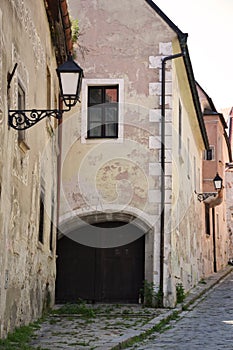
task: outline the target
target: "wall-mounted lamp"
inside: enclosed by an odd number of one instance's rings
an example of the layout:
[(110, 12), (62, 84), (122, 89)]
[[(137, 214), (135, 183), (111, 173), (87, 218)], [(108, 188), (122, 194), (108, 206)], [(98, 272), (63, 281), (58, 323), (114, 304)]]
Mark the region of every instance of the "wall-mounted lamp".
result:
[[(58, 77), (61, 97), (64, 103), (68, 108), (67, 110), (60, 110), (56, 109), (52, 110), (9, 110), (8, 113), (8, 125), (17, 130), (24, 130), (29, 128), (41, 120), (46, 117), (53, 117), (60, 120), (64, 111), (68, 111), (79, 101), (79, 97), (80, 93), (83, 75), (83, 71), (81, 67), (74, 61), (70, 54), (67, 61), (61, 65), (56, 69)], [(13, 72), (10, 76), (11, 80), (12, 79)], [(9, 80), (8, 85), (9, 87)]]
[(221, 190), (222, 188), (223, 181), (221, 177), (220, 177), (218, 173), (217, 173), (214, 179), (213, 178), (214, 185), (216, 190)]
[(220, 190), (222, 189), (223, 185), (222, 186), (223, 181), (221, 177), (220, 178), (218, 172), (213, 180), (214, 185), (215, 189), (218, 192), (210, 192), (202, 193), (198, 193), (194, 192), (197, 194), (197, 197), (200, 202), (203, 201), (212, 196), (215, 197)]

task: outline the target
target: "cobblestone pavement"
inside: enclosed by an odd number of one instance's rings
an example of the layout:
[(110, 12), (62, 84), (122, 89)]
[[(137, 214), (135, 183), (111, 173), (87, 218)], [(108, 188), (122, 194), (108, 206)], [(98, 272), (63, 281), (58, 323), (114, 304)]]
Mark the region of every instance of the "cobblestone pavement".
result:
[(161, 334), (155, 332), (143, 342), (135, 344), (127, 349), (150, 350), (156, 349), (177, 350), (223, 350), (233, 350), (233, 268), (229, 266), (205, 279), (204, 283), (199, 283), (184, 300), (183, 307), (190, 310), (184, 312), (181, 305), (172, 310), (164, 309), (143, 308), (139, 305), (83, 305), (85, 313), (80, 314), (76, 313), (56, 314), (49, 315), (35, 332), (30, 344), (30, 349), (51, 350), (99, 350), (122, 349), (122, 345), (136, 337), (150, 333), (162, 321), (175, 313), (179, 315), (179, 320), (172, 321), (168, 326), (169, 328)]
[(193, 350), (197, 349), (202, 350), (233, 350), (233, 273), (231, 273), (209, 292), (205, 296), (191, 311), (182, 312), (180, 315), (180, 320), (169, 324), (170, 328), (160, 334), (154, 335), (142, 343), (128, 348), (128, 349), (149, 350), (156, 349), (187, 350)]
[(91, 311), (81, 315), (77, 314), (61, 315), (57, 314), (48, 316), (36, 332), (30, 345), (34, 349), (63, 350), (79, 350), (83, 349), (87, 350), (94, 349), (111, 349), (114, 345), (114, 341), (119, 342), (122, 337), (129, 337), (136, 332), (140, 332), (141, 328), (152, 319), (159, 315), (165, 314), (168, 310), (164, 309), (156, 309), (144, 308), (139, 305), (98, 305), (94, 306), (90, 305), (84, 305), (82, 311)]

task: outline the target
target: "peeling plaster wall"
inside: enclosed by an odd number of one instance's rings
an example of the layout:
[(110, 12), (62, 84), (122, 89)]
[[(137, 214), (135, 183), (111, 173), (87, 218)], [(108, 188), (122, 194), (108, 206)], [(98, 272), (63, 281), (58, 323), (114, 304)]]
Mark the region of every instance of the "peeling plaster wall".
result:
[[(145, 275), (147, 280), (154, 282), (157, 290), (159, 286), (160, 262), (160, 226), (161, 200), (160, 137), (161, 101), (161, 59), (165, 56), (180, 52), (179, 46), (175, 34), (144, 0), (126, 1), (103, 0), (99, 1), (71, 0), (69, 2), (72, 17), (79, 19), (80, 35), (77, 50), (78, 61), (84, 70), (85, 77), (83, 86), (82, 103), (74, 112), (69, 114), (63, 124), (63, 146), (62, 185), (60, 219), (61, 226), (69, 232), (69, 219), (73, 226), (75, 219), (78, 226), (83, 216), (94, 216), (100, 213), (105, 213), (115, 219), (115, 213), (126, 213), (147, 223), (150, 228), (150, 235), (146, 234), (145, 261)], [(201, 266), (197, 257), (201, 254), (201, 243), (202, 225), (199, 219), (202, 214), (201, 207), (193, 193), (194, 189), (199, 189), (201, 176), (201, 158), (204, 147), (195, 114), (190, 90), (182, 61), (178, 59), (180, 63), (168, 62), (166, 70), (166, 114), (165, 141), (166, 145), (165, 184), (166, 188), (165, 199), (165, 270), (164, 281), (165, 305), (174, 306), (176, 300), (175, 283), (181, 281), (187, 289), (197, 283)], [(91, 140), (86, 138), (87, 98), (87, 87), (89, 82), (97, 82), (97, 78), (100, 86), (102, 78), (105, 85), (108, 78), (111, 83), (122, 80), (123, 91), (120, 103), (122, 109), (121, 134), (117, 140)], [(183, 129), (182, 134), (183, 152), (181, 157), (177, 148), (178, 136), (178, 114), (179, 98), (183, 108)], [(187, 156), (187, 146), (190, 150), (190, 157)], [(194, 156), (196, 164), (194, 177)], [(187, 134), (189, 138), (189, 147), (187, 144)]]
[[(138, 0), (133, 2), (117, 1), (91, 1), (69, 2), (72, 17), (79, 19), (80, 35), (77, 56), (79, 64), (84, 70), (85, 77), (83, 86), (82, 101), (82, 107), (67, 117), (63, 124), (63, 155), (61, 209), (61, 223), (69, 217), (106, 212), (114, 213), (119, 212), (139, 217), (151, 227), (153, 234), (146, 236), (146, 279), (154, 282), (157, 288), (159, 284), (159, 248), (160, 206), (160, 114), (161, 58), (172, 52), (171, 40), (176, 36), (171, 30), (151, 8), (145, 1)], [(107, 82), (122, 81), (122, 95), (120, 101), (120, 108), (122, 108), (121, 132), (118, 140), (86, 140), (86, 87), (90, 81), (101, 84), (101, 78), (103, 84)]]
[[(169, 115), (172, 115), (171, 124), (167, 129), (170, 130), (171, 147), (167, 148), (166, 163), (170, 169), (171, 179), (170, 203), (166, 204), (166, 211), (165, 258), (165, 272), (164, 281), (168, 281), (166, 285), (166, 298), (165, 302), (168, 306), (174, 304), (176, 292), (176, 284), (181, 283), (186, 291), (187, 291), (197, 284), (202, 274), (202, 268), (200, 259), (203, 247), (202, 246), (203, 225), (202, 216), (202, 206), (198, 201), (194, 191), (200, 192), (202, 189), (201, 178), (202, 180), (202, 153), (204, 149), (204, 145), (200, 135), (200, 131), (193, 104), (189, 84), (182, 68), (183, 63), (182, 59), (177, 59), (172, 62), (172, 69), (168, 67), (170, 74), (167, 79), (171, 82), (170, 102), (166, 111), (167, 121), (169, 124)], [(180, 117), (182, 127), (180, 128)]]
[(226, 173), (225, 181), (226, 195), (226, 204), (227, 214), (226, 218), (227, 222), (228, 244), (229, 249), (228, 254), (229, 254), (229, 258), (233, 258), (233, 172), (230, 168)]
[[(54, 302), (55, 277), (56, 189), (56, 145), (57, 141), (54, 133), (55, 121), (44, 120), (25, 132), (25, 141), (18, 143), (18, 132), (7, 126), (8, 109), (18, 109), (17, 95), (19, 81), (25, 91), (25, 109), (47, 109), (47, 97), (46, 84), (48, 68), (51, 73), (51, 107), (55, 109), (55, 95), (57, 91), (57, 87), (54, 83), (56, 63), (55, 55), (51, 45), (50, 33), (43, 1), (35, 2), (24, 0), (2, 0), (0, 6), (0, 160), (0, 178), (1, 182), (0, 203), (0, 337), (5, 337), (8, 332), (21, 325), (27, 324), (41, 316), (43, 310)], [(38, 240), (40, 205), (39, 199), (42, 182), (45, 188), (45, 200), (44, 241), (42, 245)], [(16, 62), (18, 66), (12, 80), (10, 89), (7, 93), (7, 74), (11, 72)], [(54, 220), (52, 250), (50, 240), (52, 212), (51, 208), (53, 195), (55, 206), (53, 220)]]

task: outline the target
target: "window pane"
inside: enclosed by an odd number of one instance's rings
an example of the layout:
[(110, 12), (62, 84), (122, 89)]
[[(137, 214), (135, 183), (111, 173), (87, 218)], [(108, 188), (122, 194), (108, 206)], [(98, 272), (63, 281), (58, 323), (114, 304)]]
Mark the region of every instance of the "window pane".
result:
[(102, 107), (89, 107), (88, 109), (89, 121), (92, 122), (102, 122)]
[(117, 137), (117, 124), (115, 123), (106, 123), (105, 126), (105, 137)]
[(101, 104), (103, 102), (102, 99), (102, 88), (89, 87), (89, 99), (88, 103), (89, 105), (94, 104)]
[(117, 137), (118, 131), (118, 85), (110, 86), (89, 86), (88, 89), (88, 137)]
[(118, 102), (118, 89), (116, 88), (106, 88), (105, 91), (105, 102), (112, 103), (114, 102)]
[(105, 107), (105, 120), (106, 122), (111, 121), (117, 122), (118, 115), (118, 111), (117, 107)]
[(101, 137), (102, 135), (102, 127), (101, 123), (96, 123), (90, 122), (89, 124), (89, 128), (88, 133), (89, 137)]

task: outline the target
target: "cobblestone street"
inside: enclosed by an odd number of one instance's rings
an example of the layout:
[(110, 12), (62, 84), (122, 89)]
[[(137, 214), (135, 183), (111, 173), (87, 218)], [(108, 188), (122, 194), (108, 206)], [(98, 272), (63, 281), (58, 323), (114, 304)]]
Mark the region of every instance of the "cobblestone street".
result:
[(158, 335), (154, 335), (148, 340), (127, 349), (149, 350), (154, 349), (189, 350), (199, 349), (204, 350), (233, 350), (233, 275), (232, 273), (206, 295), (204, 299), (192, 310), (180, 313), (180, 321), (173, 321), (168, 330)]
[(122, 336), (130, 337), (136, 332), (140, 333), (141, 330), (149, 321), (157, 316), (162, 316), (168, 311), (165, 309), (154, 309), (144, 308), (139, 305), (131, 305), (126, 306), (120, 305), (86, 305), (82, 308), (85, 313), (79, 314), (57, 314), (49, 315), (39, 328), (35, 333), (30, 345), (33, 349), (48, 350), (75, 350), (110, 349), (114, 347), (114, 342), (119, 343)]
[(22, 338), (23, 333), (18, 337), (11, 337), (8, 342), (0, 344), (0, 348), (6, 350), (21, 350), (25, 349), (46, 350), (117, 350), (121, 349), (136, 350), (170, 349), (175, 350), (233, 350), (233, 300), (232, 296), (233, 282), (233, 269), (231, 265), (203, 280), (187, 294), (183, 303), (177, 305), (176, 309), (166, 309), (146, 308), (141, 305), (87, 304), (82, 301), (76, 304), (57, 305), (52, 312), (33, 325), (32, 332), (25, 342)]

